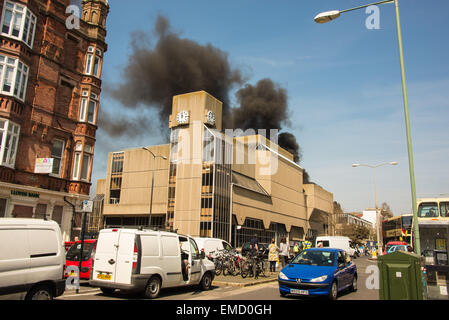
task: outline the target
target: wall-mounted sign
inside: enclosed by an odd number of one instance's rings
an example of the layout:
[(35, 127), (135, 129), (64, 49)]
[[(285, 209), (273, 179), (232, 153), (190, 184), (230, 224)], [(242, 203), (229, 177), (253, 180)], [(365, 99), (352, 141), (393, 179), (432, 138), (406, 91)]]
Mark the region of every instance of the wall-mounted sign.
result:
[(36, 160), (34, 173), (44, 173), (49, 174), (47, 173), (52, 173), (53, 165), (53, 158), (37, 158)]
[(89, 200), (84, 200), (83, 203), (83, 212), (87, 212), (91, 213), (93, 210), (93, 201)]
[(25, 197), (35, 198), (39, 198), (39, 194), (37, 193), (22, 191), (15, 190), (11, 190), (11, 195), (13, 195)]

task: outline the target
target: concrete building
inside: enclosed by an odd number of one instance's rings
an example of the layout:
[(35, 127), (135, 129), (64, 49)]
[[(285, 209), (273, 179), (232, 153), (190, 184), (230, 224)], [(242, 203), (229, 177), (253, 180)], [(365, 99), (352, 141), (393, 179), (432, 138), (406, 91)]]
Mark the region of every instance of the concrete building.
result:
[(107, 0), (82, 0), (81, 20), (76, 17), (76, 11), (68, 13), (71, 0), (0, 0), (1, 23), (0, 40), (0, 217), (20, 217), (53, 219), (60, 224), (65, 241), (79, 235), (81, 219), (80, 204), (83, 199), (88, 199), (91, 183), (91, 170), (96, 139), (97, 119), (101, 89), (101, 77), (103, 56), (107, 49), (106, 38), (106, 20), (109, 8)]
[(372, 237), (375, 233), (375, 231), (373, 223), (369, 221), (362, 218), (361, 217), (362, 213), (342, 213), (337, 215), (336, 220), (336, 234), (339, 235), (343, 235), (344, 229), (346, 226), (350, 225), (364, 227), (370, 230), (370, 236)]
[(106, 178), (97, 182), (97, 195), (104, 195), (103, 226), (146, 226), (157, 227), (195, 236), (222, 238), (238, 246), (257, 234), (260, 242), (268, 242), (273, 238), (287, 237), (291, 240), (302, 240), (307, 237), (327, 234), (333, 210), (333, 194), (314, 184), (303, 185), (303, 169), (293, 161), (293, 155), (262, 135), (222, 130), (222, 103), (204, 91), (174, 96), (172, 111), (169, 121), (171, 135), (169, 144), (113, 152), (109, 154)]

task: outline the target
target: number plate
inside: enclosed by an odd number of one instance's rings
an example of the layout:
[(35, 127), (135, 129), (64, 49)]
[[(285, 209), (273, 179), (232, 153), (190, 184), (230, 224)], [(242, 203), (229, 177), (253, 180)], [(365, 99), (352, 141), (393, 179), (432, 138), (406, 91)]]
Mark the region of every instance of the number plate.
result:
[(97, 279), (106, 280), (111, 280), (111, 275), (109, 274), (98, 274), (97, 277)]
[(307, 290), (300, 290), (294, 289), (290, 289), (290, 293), (295, 294), (303, 295), (307, 295), (309, 294)]

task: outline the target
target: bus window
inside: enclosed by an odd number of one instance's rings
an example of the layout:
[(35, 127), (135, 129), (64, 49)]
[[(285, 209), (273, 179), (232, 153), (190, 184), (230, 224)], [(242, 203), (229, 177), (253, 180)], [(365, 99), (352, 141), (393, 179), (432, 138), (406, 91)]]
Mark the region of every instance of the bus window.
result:
[(420, 204), (418, 210), (418, 217), (422, 218), (431, 217), (438, 217), (438, 206), (436, 202), (426, 202)]
[(443, 217), (449, 217), (449, 202), (440, 202), (440, 216)]

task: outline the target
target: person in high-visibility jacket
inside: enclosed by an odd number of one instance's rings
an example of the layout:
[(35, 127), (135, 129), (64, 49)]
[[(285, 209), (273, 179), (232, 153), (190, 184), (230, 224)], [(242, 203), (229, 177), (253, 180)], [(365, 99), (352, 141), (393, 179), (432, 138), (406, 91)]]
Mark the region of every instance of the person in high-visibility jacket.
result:
[(303, 250), (310, 249), (312, 247), (312, 243), (309, 241), (307, 240), (303, 242)]

